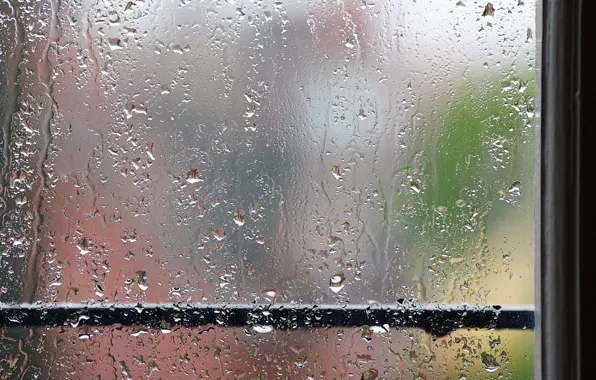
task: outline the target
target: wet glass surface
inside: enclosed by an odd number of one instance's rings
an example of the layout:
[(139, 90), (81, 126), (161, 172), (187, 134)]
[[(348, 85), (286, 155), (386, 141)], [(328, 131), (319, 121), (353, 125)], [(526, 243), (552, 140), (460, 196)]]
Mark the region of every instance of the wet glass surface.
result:
[[(139, 303), (364, 304), (410, 299), (433, 304), (533, 304), (533, 269), (535, 1), (526, 1), (288, 1), (284, 2), (171, 0), (99, 1), (4, 1), (0, 3), (0, 120), (2, 131), (0, 206), (0, 302), (73, 302), (87, 304)], [(338, 358), (324, 364), (323, 352), (334, 345), (321, 339), (335, 329), (271, 334), (277, 338), (248, 337), (241, 329), (221, 329), (217, 338), (227, 348), (246, 338), (259, 347), (261, 338), (273, 358), (288, 333), (316, 347), (303, 371), (288, 354), (261, 371), (276, 379), (289, 374), (365, 378), (364, 371), (374, 367), (384, 379), (424, 366), (428, 378), (450, 377), (451, 370), (473, 379), (486, 348), (474, 348), (470, 366), (455, 357), (462, 350), (449, 344), (440, 360), (429, 347), (424, 360), (397, 359), (385, 343), (379, 344), (372, 362), (334, 370)], [(44, 354), (38, 368), (76, 376), (82, 373), (110, 378), (109, 372), (122, 360), (107, 359), (116, 344), (105, 337), (120, 334), (131, 345), (127, 328), (100, 327), (94, 338), (79, 343), (75, 329), (17, 330)], [(531, 367), (531, 332), (505, 332), (523, 340), (508, 376)], [(217, 364), (209, 352), (219, 378), (235, 378), (237, 367), (251, 379), (258, 373), (236, 364)], [(154, 373), (147, 365), (125, 364), (139, 375), (168, 378), (171, 365), (154, 358), (161, 370)], [(72, 340), (77, 343), (47, 359), (49, 339)], [(82, 351), (103, 358), (79, 374)], [(480, 345), (487, 346), (491, 332), (478, 332)], [(201, 329), (176, 333), (186, 342)], [(251, 360), (260, 365), (261, 357), (251, 352)], [(176, 377), (191, 369), (173, 369)], [(23, 376), (29, 365), (19, 364)]]
[[(385, 330), (381, 328), (314, 329), (289, 332), (254, 328), (249, 329), (210, 327), (195, 329), (176, 328), (159, 330), (134, 327), (115, 326), (94, 328), (36, 329), (14, 328), (2, 330), (0, 376), (7, 378), (71, 378), (132, 379), (148, 378), (159, 379), (208, 379), (365, 379), (476, 379), (480, 378), (527, 379), (533, 377), (532, 348), (533, 333), (529, 331), (471, 332), (459, 331), (449, 336), (436, 339), (418, 329)], [(33, 355), (26, 352), (43, 352), (47, 355)]]

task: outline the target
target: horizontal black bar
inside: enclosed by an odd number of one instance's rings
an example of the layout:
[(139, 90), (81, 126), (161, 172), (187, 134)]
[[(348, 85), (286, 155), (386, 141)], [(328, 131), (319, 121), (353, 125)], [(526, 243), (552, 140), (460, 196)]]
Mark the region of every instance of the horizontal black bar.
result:
[(52, 304), (48, 305), (14, 304), (0, 304), (0, 326), (67, 326), (76, 327), (82, 325), (106, 326), (115, 324), (159, 328), (168, 328), (174, 326), (192, 327), (210, 325), (226, 327), (257, 327), (279, 329), (376, 326), (388, 328), (403, 327), (420, 328), (436, 336), (443, 336), (454, 330), (462, 328), (501, 329), (534, 329), (534, 307), (502, 307), (498, 305), (483, 307), (475, 307), (462, 305), (450, 306), (421, 306), (405, 301), (390, 305), (352, 305), (348, 306), (334, 305), (303, 305), (299, 306), (286, 304), (268, 305), (234, 305), (174, 304), (116, 305)]

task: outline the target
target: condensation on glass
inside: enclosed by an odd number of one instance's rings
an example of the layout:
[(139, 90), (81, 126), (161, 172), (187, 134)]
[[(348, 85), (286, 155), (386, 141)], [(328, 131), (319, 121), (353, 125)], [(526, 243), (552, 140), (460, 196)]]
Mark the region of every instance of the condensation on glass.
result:
[[(343, 304), (391, 303), (400, 298), (440, 304), (533, 304), (533, 231), (535, 7), (534, 0), (472, 1), (243, 1), (155, 0), (113, 1), (4, 0), (0, 2), (0, 119), (2, 144), (0, 198), (0, 302), (146, 303), (153, 302)], [(227, 330), (180, 330), (167, 336), (146, 330), (147, 343), (137, 358), (135, 350), (140, 343), (128, 327), (79, 330), (72, 328), (4, 330), (7, 342), (2, 368), (24, 376), (30, 366), (76, 378), (78, 372), (104, 376), (152, 377), (192, 375), (192, 365), (208, 368), (219, 377), (280, 378), (294, 374), (324, 378), (367, 378), (400, 376), (473, 375), (484, 363), (501, 362), (493, 374), (514, 377), (531, 363), (531, 332), (502, 332), (518, 350), (503, 351), (513, 364), (488, 348), (499, 333), (465, 331), (409, 349), (418, 332), (391, 331), (392, 345), (384, 337), (369, 349), (355, 329), (262, 334), (253, 331)], [(167, 341), (185, 347), (174, 360), (147, 348)], [(246, 362), (226, 362), (241, 347)], [(293, 339), (308, 348), (308, 355), (291, 349)], [(44, 353), (35, 361), (24, 347)], [(126, 344), (131, 352), (117, 351)]]

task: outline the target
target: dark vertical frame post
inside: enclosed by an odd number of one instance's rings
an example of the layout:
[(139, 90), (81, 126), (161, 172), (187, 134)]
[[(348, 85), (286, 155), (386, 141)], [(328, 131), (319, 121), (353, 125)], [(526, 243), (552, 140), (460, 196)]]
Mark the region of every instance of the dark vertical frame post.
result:
[(580, 123), (581, 37), (581, 22), (582, 0), (542, 0), (542, 24), (540, 106), (540, 167), (539, 244), (540, 256), (537, 262), (537, 313), (536, 378), (552, 380), (586, 378), (581, 367), (580, 342), (580, 236), (579, 232), (580, 198)]
[(595, 244), (596, 232), (596, 181), (595, 177), (596, 157), (596, 62), (594, 48), (594, 35), (596, 35), (596, 24), (594, 17), (596, 10), (596, 1), (582, 0), (580, 13), (581, 21), (579, 26), (581, 39), (580, 72), (579, 80), (580, 86), (578, 96), (581, 106), (579, 110), (580, 120), (579, 152), (580, 160), (579, 171), (580, 181), (579, 188), (580, 192), (579, 229), (579, 277), (580, 285), (579, 300), (580, 304), (579, 321), (579, 327), (581, 331), (579, 346), (580, 373), (582, 378), (589, 379), (596, 379), (596, 364), (592, 353), (596, 344), (596, 328), (594, 328), (594, 321), (596, 314), (596, 260)]

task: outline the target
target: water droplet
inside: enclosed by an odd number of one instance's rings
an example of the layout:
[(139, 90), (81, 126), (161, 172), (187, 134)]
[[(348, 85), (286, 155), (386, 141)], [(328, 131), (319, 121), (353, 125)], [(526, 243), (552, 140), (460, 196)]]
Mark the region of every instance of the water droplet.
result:
[(37, 131), (35, 129), (27, 120), (22, 119), (24, 120), (21, 120), (21, 125), (26, 132), (30, 134), (32, 134)]
[(362, 364), (369, 362), (373, 360), (371, 355), (363, 354), (357, 354), (356, 357), (356, 361), (359, 363), (364, 363)]
[(271, 299), (274, 299), (278, 297), (280, 293), (278, 290), (274, 289), (266, 289), (261, 292), (262, 295)]
[(492, 373), (498, 370), (499, 369), (499, 365), (495, 357), (487, 352), (483, 352), (481, 355), (481, 359), (486, 371), (487, 372)]
[(173, 52), (181, 55), (182, 53), (183, 55), (183, 51), (182, 47), (178, 44), (176, 44), (171, 47)]
[(333, 248), (337, 246), (341, 241), (341, 239), (335, 236), (329, 236), (327, 241), (328, 247)]
[(88, 245), (87, 239), (85, 238), (83, 238), (81, 242), (75, 246), (78, 248), (79, 252), (81, 255), (85, 255), (89, 253), (90, 251)]
[(352, 38), (347, 38), (345, 44), (346, 48), (351, 49), (355, 47), (355, 40)]
[(219, 277), (219, 285), (222, 289), (230, 285), (230, 281), (231, 277), (230, 275), (223, 275)]
[(115, 11), (111, 10), (113, 11), (108, 12), (108, 19), (111, 24), (115, 25), (119, 25), (120, 21), (120, 18), (116, 11)]
[(112, 51), (122, 49), (124, 46), (123, 41), (117, 38), (112, 38), (110, 39), (109, 40), (109, 46)]
[(493, 5), (491, 3), (487, 3), (482, 14), (483, 17), (490, 16), (494, 16), (495, 9)]
[(372, 334), (368, 326), (364, 326), (362, 329), (361, 338), (366, 342), (371, 342), (372, 340)]
[(91, 336), (93, 335), (85, 333), (81, 333), (80, 335), (79, 333), (79, 339), (82, 340), (87, 340), (91, 339)]
[(104, 293), (103, 289), (100, 284), (96, 283), (95, 282), (95, 286), (94, 293), (99, 297), (103, 297), (104, 295)]
[(131, 332), (131, 336), (136, 337), (140, 336), (141, 334), (145, 334), (149, 333), (147, 331), (143, 329), (139, 329), (139, 330), (132, 333)]
[(330, 282), (329, 288), (334, 292), (337, 293), (343, 289), (345, 285), (344, 283), (345, 281), (345, 277), (343, 273), (339, 273), (331, 277)]
[(331, 170), (333, 174), (336, 179), (340, 179), (342, 177), (340, 171), (340, 167), (337, 165), (333, 165), (331, 169)]
[(132, 1), (128, 1), (124, 9), (124, 12), (127, 12), (131, 10), (134, 5), (137, 5)]
[(90, 318), (88, 315), (82, 314), (78, 316), (76, 320), (70, 322), (71, 327), (75, 328), (79, 326), (80, 322), (85, 320), (89, 320)]
[(303, 368), (305, 367), (307, 363), (307, 359), (306, 356), (302, 356), (302, 357), (297, 358), (294, 360), (294, 364), (299, 368)]
[(147, 154), (149, 157), (151, 161), (155, 161), (154, 152), (154, 144), (152, 143), (148, 143), (147, 146)]
[(508, 192), (511, 193), (519, 193), (521, 184), (522, 183), (518, 180), (517, 180), (509, 187)]
[(238, 208), (234, 214), (234, 220), (237, 225), (240, 226), (244, 225), (245, 221), (244, 214), (245, 213), (244, 210)]
[(200, 174), (198, 168), (192, 168), (187, 172), (186, 182), (190, 184), (194, 184), (203, 181), (204, 179)]
[(372, 333), (377, 334), (384, 334), (388, 333), (388, 329), (384, 326), (370, 326), (369, 328)]
[(217, 241), (222, 241), (225, 237), (226, 235), (224, 229), (221, 227), (217, 227), (219, 228), (215, 228), (213, 232), (214, 236)]
[(374, 380), (378, 378), (378, 370), (374, 369), (369, 369), (362, 373), (361, 380)]
[(252, 327), (252, 330), (258, 333), (262, 333), (260, 334), (272, 332), (275, 329), (271, 326), (265, 325), (256, 325)]
[(139, 287), (142, 291), (146, 291), (148, 288), (148, 283), (146, 273), (145, 271), (138, 271), (136, 272), (137, 278), (137, 283)]
[(415, 181), (412, 181), (411, 184), (410, 188), (413, 192), (417, 194), (421, 192), (419, 184)]

